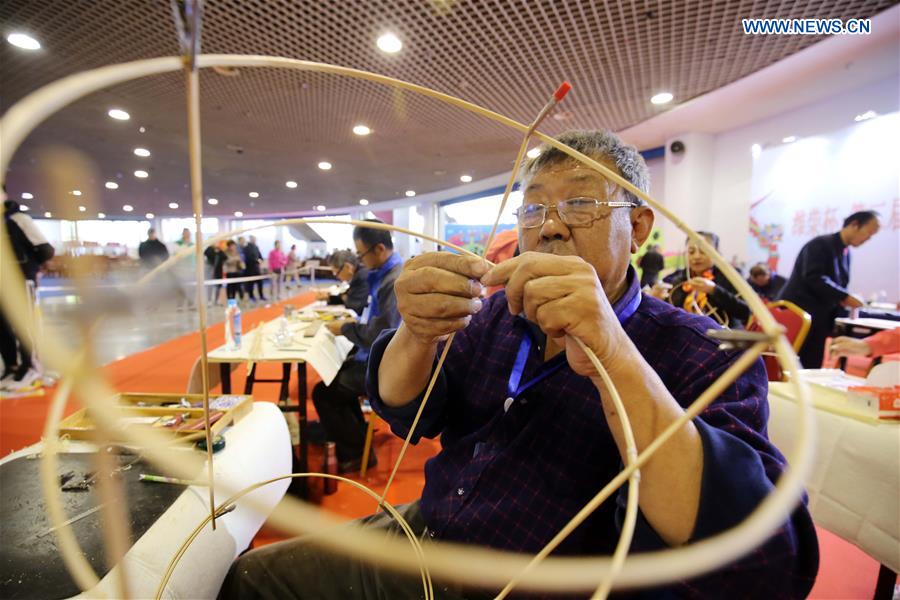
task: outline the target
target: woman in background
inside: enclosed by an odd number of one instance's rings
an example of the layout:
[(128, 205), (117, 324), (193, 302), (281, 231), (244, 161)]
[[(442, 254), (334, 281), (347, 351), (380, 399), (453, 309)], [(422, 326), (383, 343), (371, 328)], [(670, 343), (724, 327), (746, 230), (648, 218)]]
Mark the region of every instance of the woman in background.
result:
[[(233, 240), (228, 240), (226, 247), (226, 256), (222, 266), (223, 274), (226, 279), (232, 279), (241, 277), (245, 268), (245, 264), (241, 257), (237, 243)], [(228, 283), (226, 292), (228, 299), (233, 299), (237, 293), (240, 300), (244, 301), (244, 289), (242, 283)]]
[(281, 241), (275, 241), (274, 246), (267, 258), (269, 271), (275, 275), (272, 279), (272, 290), (273, 298), (277, 300), (282, 296), (282, 287), (284, 276), (284, 269), (288, 262), (288, 258), (281, 250)]
[[(750, 315), (750, 308), (738, 295), (736, 290), (723, 274), (713, 263), (711, 257), (704, 253), (700, 246), (688, 238), (686, 249), (686, 268), (675, 272), (664, 279), (664, 284), (655, 286), (653, 296), (667, 298), (670, 303), (691, 312), (708, 316), (724, 327), (735, 328), (743, 328)], [(718, 235), (709, 232), (697, 232), (718, 250)]]

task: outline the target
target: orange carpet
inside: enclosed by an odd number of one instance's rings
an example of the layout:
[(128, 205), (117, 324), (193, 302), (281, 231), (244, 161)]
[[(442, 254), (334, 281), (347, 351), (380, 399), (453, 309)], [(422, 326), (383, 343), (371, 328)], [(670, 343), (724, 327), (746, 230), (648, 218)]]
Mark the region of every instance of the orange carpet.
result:
[[(201, 350), (197, 334), (187, 334), (145, 351), (134, 354), (104, 367), (104, 373), (116, 390), (139, 392), (180, 392), (185, 390), (192, 365)], [(818, 580), (809, 598), (825, 600), (867, 599), (872, 597), (878, 570), (878, 563), (851, 544), (824, 530), (819, 529), (821, 564)], [(0, 402), (0, 456), (39, 441), (53, 389), (43, 397), (7, 399)], [(439, 450), (439, 442), (424, 440), (416, 446), (411, 446), (388, 495), (388, 500), (395, 505), (419, 498), (423, 483), (422, 467), (425, 461)], [(394, 437), (384, 423), (379, 422), (374, 443), (378, 458), (378, 466), (368, 472), (366, 484), (376, 491), (382, 491), (403, 441)], [(372, 499), (346, 486), (338, 486), (337, 493), (321, 498), (321, 506), (350, 519), (373, 513), (376, 507)], [(266, 308), (244, 311), (244, 330), (249, 330), (261, 321), (276, 317), (282, 310), (281, 303)], [(277, 401), (278, 385), (258, 384), (253, 391), (255, 400)], [(253, 542), (255, 547), (285, 538), (280, 532), (265, 526)], [(219, 324), (208, 328), (209, 347), (215, 347), (224, 342), (224, 325)], [(259, 377), (276, 378), (280, 376), (279, 365), (265, 365), (265, 371), (260, 368)], [(296, 306), (301, 306), (313, 300), (312, 293), (306, 293), (287, 300)], [(244, 366), (233, 372), (234, 390), (239, 391), (245, 375)], [(319, 379), (310, 368), (308, 393)], [(322, 467), (317, 463), (321, 455), (313, 452), (311, 466), (314, 471)], [(291, 398), (296, 398), (296, 382), (292, 380)], [(311, 419), (316, 417), (311, 400), (308, 407)], [(78, 407), (70, 402), (67, 415)]]

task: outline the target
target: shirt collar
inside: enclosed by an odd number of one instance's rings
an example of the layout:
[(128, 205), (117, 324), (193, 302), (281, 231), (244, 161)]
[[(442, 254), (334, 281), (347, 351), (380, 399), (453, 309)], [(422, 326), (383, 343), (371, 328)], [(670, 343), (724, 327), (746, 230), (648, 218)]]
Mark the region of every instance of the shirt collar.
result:
[(847, 246), (843, 241), (841, 237), (840, 232), (836, 232), (838, 233), (833, 234), (833, 237), (835, 245), (839, 250), (844, 250)]

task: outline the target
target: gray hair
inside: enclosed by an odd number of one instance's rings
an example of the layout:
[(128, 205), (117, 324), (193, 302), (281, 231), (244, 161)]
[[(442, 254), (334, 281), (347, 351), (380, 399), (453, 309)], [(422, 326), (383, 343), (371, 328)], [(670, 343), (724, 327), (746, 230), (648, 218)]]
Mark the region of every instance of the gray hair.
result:
[[(643, 192), (648, 193), (650, 184), (649, 171), (643, 158), (636, 148), (625, 143), (615, 134), (607, 130), (573, 130), (561, 134), (556, 140), (591, 158), (614, 165), (621, 176)], [(523, 182), (529, 180), (546, 167), (567, 161), (575, 161), (570, 156), (551, 146), (543, 143), (539, 157), (527, 160), (523, 168)], [(640, 205), (646, 204), (642, 200), (627, 190), (623, 189), (626, 199)]]
[(341, 269), (348, 263), (355, 267), (358, 266), (358, 262), (359, 262), (355, 253), (349, 250), (339, 250), (334, 253), (329, 260), (329, 265), (339, 271)]

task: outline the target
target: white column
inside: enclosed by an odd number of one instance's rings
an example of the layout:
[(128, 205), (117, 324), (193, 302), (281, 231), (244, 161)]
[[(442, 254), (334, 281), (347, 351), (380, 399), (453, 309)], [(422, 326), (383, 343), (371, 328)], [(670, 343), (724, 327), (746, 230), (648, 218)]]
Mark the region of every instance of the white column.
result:
[[(712, 205), (712, 172), (714, 161), (714, 135), (705, 133), (689, 133), (676, 136), (666, 141), (664, 188), (664, 204), (690, 227), (695, 230), (716, 231), (710, 220)], [(668, 251), (677, 251), (683, 248), (685, 235), (666, 219), (662, 219), (661, 227), (664, 238), (664, 249)], [(673, 153), (671, 148), (674, 141), (680, 141), (685, 148), (679, 153)]]
[[(418, 212), (424, 217), (424, 233), (433, 237), (439, 237), (437, 230), (437, 218), (439, 206), (433, 202), (429, 202), (418, 205)], [(429, 252), (436, 251), (437, 247), (435, 243), (423, 239), (421, 247), (423, 252)]]
[[(409, 235), (400, 233), (393, 233), (394, 247), (404, 261), (409, 259), (412, 254), (412, 250), (413, 246), (411, 237)], [(413, 210), (412, 207), (399, 208), (393, 209), (393, 224), (399, 227), (409, 228), (410, 222), (410, 211)]]

